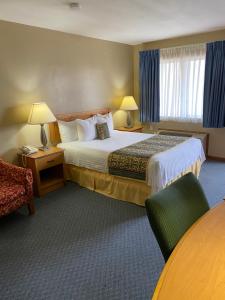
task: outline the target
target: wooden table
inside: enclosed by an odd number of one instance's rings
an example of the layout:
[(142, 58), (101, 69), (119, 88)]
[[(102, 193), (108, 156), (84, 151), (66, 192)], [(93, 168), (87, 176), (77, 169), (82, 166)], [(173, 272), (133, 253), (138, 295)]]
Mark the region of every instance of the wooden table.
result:
[(134, 126), (129, 128), (127, 127), (121, 127), (115, 129), (121, 131), (136, 132), (142, 132), (143, 126), (139, 125), (134, 125)]
[(45, 151), (40, 151), (40, 150), (36, 153), (29, 155), (23, 157), (22, 161), (25, 167), (30, 168), (33, 174), (33, 178), (34, 194), (40, 197), (51, 191), (55, 190), (63, 186), (64, 186), (65, 181), (63, 172), (64, 152), (62, 149), (55, 147), (51, 147)]
[(204, 300), (225, 300), (225, 202), (223, 202), (209, 211), (194, 224), (186, 233), (177, 245), (166, 264), (161, 275), (157, 285), (152, 299), (155, 300)]

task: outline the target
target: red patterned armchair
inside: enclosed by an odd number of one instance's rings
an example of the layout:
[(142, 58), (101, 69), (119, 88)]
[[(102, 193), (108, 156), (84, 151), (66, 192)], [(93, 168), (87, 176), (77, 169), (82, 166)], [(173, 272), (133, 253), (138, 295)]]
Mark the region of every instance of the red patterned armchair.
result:
[(5, 162), (0, 159), (0, 217), (8, 214), (16, 210), (20, 207), (26, 204), (28, 208), (30, 214), (34, 214), (35, 211), (33, 201), (33, 189), (32, 187), (33, 179), (31, 170), (19, 167), (9, 163)]

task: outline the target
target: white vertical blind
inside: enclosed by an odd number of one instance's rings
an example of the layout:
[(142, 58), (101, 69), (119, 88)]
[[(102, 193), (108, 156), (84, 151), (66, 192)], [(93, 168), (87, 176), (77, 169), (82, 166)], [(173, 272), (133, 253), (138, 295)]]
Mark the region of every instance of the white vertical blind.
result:
[(199, 45), (194, 45), (182, 47), (164, 49), (160, 50), (160, 119), (165, 120), (198, 121), (202, 120), (203, 108), (204, 74), (205, 70), (205, 61), (206, 49), (205, 45), (201, 44)]

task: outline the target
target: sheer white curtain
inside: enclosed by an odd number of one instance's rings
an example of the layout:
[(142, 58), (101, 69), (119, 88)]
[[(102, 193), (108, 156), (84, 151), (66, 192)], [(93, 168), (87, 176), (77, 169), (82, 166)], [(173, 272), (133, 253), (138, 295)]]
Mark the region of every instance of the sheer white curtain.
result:
[(205, 67), (205, 63), (206, 47), (202, 43), (201, 45), (197, 45), (164, 49), (160, 50), (160, 119), (165, 120), (198, 121), (202, 120), (203, 106), (204, 75)]

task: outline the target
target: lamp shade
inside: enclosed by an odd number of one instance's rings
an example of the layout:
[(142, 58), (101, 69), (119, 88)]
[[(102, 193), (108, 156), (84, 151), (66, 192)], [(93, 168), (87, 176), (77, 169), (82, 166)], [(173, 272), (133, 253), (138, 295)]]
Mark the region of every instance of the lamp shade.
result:
[(126, 110), (130, 111), (133, 110), (138, 110), (138, 107), (135, 101), (133, 96), (125, 96), (123, 99), (122, 103), (120, 107), (121, 110)]
[(28, 123), (33, 125), (40, 124), (44, 124), (54, 122), (57, 120), (49, 108), (46, 103), (42, 102), (39, 103), (33, 103), (31, 109), (30, 114), (28, 119)]

